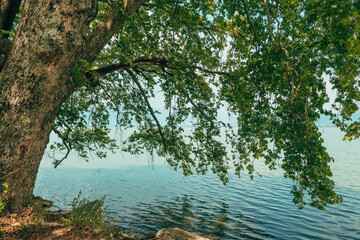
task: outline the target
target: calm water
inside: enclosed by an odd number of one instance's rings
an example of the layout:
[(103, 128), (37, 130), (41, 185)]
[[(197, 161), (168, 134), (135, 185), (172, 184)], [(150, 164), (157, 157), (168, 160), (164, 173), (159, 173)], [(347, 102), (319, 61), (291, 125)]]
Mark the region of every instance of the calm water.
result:
[(86, 166), (74, 157), (60, 169), (49, 169), (49, 160), (44, 160), (38, 176), (35, 194), (54, 201), (55, 205), (62, 208), (68, 207), (72, 200), (81, 189), (83, 197), (94, 199), (106, 196), (107, 213), (110, 219), (124, 228), (126, 232), (145, 235), (150, 231), (155, 232), (162, 228), (169, 227), (177, 227), (203, 235), (217, 237), (221, 239), (360, 239), (360, 141), (345, 143), (341, 141), (341, 136), (338, 130), (334, 128), (324, 128), (324, 137), (328, 150), (337, 160), (333, 165), (334, 179), (337, 184), (337, 191), (344, 197), (344, 203), (328, 207), (326, 211), (321, 211), (308, 207), (302, 210), (297, 209), (291, 202), (290, 187), (292, 182), (281, 177), (281, 171), (269, 172), (260, 162), (257, 167), (263, 177), (257, 177), (252, 181), (244, 175), (241, 179), (230, 175), (230, 183), (224, 187), (215, 175), (185, 177), (165, 166), (162, 159), (156, 159), (153, 167), (148, 166), (148, 160), (146, 156), (133, 157), (127, 155), (115, 156), (111, 154), (107, 160), (94, 160)]

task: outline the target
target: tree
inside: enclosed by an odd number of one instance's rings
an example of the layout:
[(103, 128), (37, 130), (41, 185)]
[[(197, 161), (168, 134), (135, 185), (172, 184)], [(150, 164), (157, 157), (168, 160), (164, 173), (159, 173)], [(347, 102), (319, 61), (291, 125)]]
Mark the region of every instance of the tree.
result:
[[(252, 178), (254, 172), (253, 161), (263, 157), (271, 169), (279, 167), (285, 170), (285, 176), (293, 180), (293, 202), (301, 207), (307, 203), (321, 209), (330, 204), (341, 202), (341, 197), (335, 193), (329, 163), (333, 160), (326, 151), (316, 122), (322, 114), (329, 115), (346, 134), (347, 139), (359, 137), (359, 121), (352, 121), (351, 116), (359, 108), (359, 2), (354, 0), (339, 1), (331, 0), (291, 0), (235, 1), (227, 0), (211, 1), (133, 0), (81, 0), (73, 1), (1, 0), (0, 25), (1, 30), (0, 61), (0, 177), (2, 183), (7, 183), (12, 194), (7, 206), (10, 211), (18, 210), (30, 202), (38, 169), (52, 130), (62, 140), (51, 147), (65, 151), (65, 156), (54, 161), (55, 166), (59, 165), (73, 149), (86, 159), (89, 151), (93, 151), (100, 157), (106, 157), (106, 149), (115, 150), (116, 144), (108, 135), (109, 111), (116, 111), (118, 125), (127, 128), (135, 126), (139, 129), (123, 142), (123, 150), (135, 153), (146, 151), (166, 157), (169, 164), (176, 169), (181, 168), (185, 174), (206, 173), (210, 168), (226, 184), (230, 164), (234, 165), (238, 175), (246, 169)], [(151, 105), (151, 99), (159, 89), (164, 93), (164, 106), (168, 113), (165, 126), (158, 119), (159, 113)], [(331, 110), (323, 108), (329, 100), (326, 90), (325, 74), (330, 75), (330, 82), (339, 93)], [(218, 109), (226, 109), (237, 121), (236, 128), (217, 119)], [(194, 126), (192, 134), (185, 134), (180, 124), (190, 118)], [(218, 140), (225, 127), (227, 144)]]

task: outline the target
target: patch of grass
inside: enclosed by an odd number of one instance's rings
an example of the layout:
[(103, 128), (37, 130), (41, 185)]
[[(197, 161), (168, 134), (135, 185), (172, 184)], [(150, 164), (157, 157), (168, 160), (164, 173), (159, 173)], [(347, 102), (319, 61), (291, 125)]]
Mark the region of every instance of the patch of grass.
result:
[(64, 215), (64, 221), (67, 225), (72, 227), (73, 231), (79, 235), (85, 230), (91, 231), (94, 235), (104, 237), (108, 237), (112, 238), (117, 236), (122, 235), (122, 230), (118, 227), (111, 223), (105, 222), (105, 216), (103, 213), (106, 208), (104, 206), (105, 196), (97, 200), (91, 201), (86, 198), (81, 198), (81, 190), (78, 195), (72, 202), (72, 211)]
[(42, 221), (38, 218), (34, 216), (33, 216), (31, 220), (26, 220), (26, 222), (21, 223), (21, 226), (18, 232), (18, 236), (23, 239), (26, 239), (30, 237), (28, 236), (33, 236), (39, 234), (41, 230), (42, 226)]
[(79, 229), (90, 228), (94, 229), (95, 232), (99, 231), (104, 223), (104, 216), (102, 216), (102, 208), (104, 204), (105, 196), (101, 199), (90, 202), (87, 198), (81, 198), (81, 191), (72, 203), (72, 211), (68, 214), (67, 214), (65, 218), (65, 222), (73, 228)]

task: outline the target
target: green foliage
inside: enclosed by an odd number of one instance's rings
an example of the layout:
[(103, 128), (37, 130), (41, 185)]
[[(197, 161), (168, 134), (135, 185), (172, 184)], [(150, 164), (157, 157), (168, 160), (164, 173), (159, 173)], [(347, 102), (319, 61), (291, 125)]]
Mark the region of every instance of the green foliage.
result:
[(83, 229), (88, 228), (92, 229), (95, 233), (99, 233), (105, 228), (104, 216), (102, 216), (102, 209), (104, 204), (105, 196), (98, 200), (91, 202), (85, 198), (81, 198), (81, 191), (72, 203), (72, 211), (65, 217), (64, 221), (70, 226), (75, 229)]
[(6, 206), (8, 202), (9, 196), (9, 187), (7, 183), (6, 182), (2, 184), (2, 188), (0, 188), (2, 191), (1, 195), (0, 196), (0, 217), (1, 215), (5, 209)]
[(123, 235), (122, 233), (122, 229), (118, 227), (111, 223), (105, 221), (105, 216), (101, 213), (107, 209), (104, 206), (105, 196), (100, 199), (91, 202), (85, 198), (81, 198), (81, 190), (77, 197), (73, 199), (72, 205), (72, 209), (70, 213), (66, 214), (63, 220), (67, 225), (71, 226), (73, 231), (81, 236), (82, 234), (82, 230), (86, 229), (90, 230), (96, 236), (100, 238), (104, 238), (108, 239), (119, 238)]
[[(253, 178), (254, 162), (263, 157), (270, 169), (283, 168), (286, 177), (293, 180), (293, 202), (301, 208), (306, 204), (322, 209), (328, 204), (340, 203), (343, 199), (336, 194), (329, 164), (333, 161), (323, 145), (323, 140), (316, 122), (322, 114), (330, 116), (338, 127), (345, 132), (345, 139), (349, 140), (360, 137), (359, 121), (352, 120), (352, 115), (359, 110), (360, 93), (359, 88), (360, 55), (359, 40), (359, 1), (314, 0), (242, 1), (223, 0), (217, 1), (186, 1), (152, 0), (127, 19), (92, 65), (80, 60), (74, 72), (74, 81), (77, 91), (67, 98), (60, 111), (53, 130), (63, 140), (52, 147), (64, 150), (74, 150), (87, 160), (89, 151), (95, 151), (99, 157), (105, 157), (106, 149), (115, 150), (115, 141), (108, 136), (110, 111), (116, 112), (118, 126), (137, 129), (130, 137), (122, 142), (124, 151), (136, 154), (146, 151), (165, 157), (170, 165), (176, 169), (182, 169), (185, 175), (195, 173), (204, 174), (210, 170), (218, 175), (225, 184), (228, 180), (228, 168), (235, 166), (237, 176), (246, 170)], [(158, 124), (159, 113), (148, 104), (160, 93), (164, 96), (164, 107), (167, 111), (166, 123)], [(121, 63), (127, 66), (113, 73), (101, 76), (91, 73), (94, 66), (103, 66)], [(109, 9), (116, 6), (116, 1), (100, 1), (98, 18), (92, 24), (93, 28), (103, 19)], [(338, 93), (331, 110), (324, 107), (330, 101), (326, 87), (328, 74), (331, 85)], [(227, 110), (229, 117), (236, 119), (236, 127), (218, 120), (218, 110)], [(134, 58), (149, 57), (160, 58), (165, 61), (135, 63)], [(183, 124), (190, 121), (193, 127), (190, 133), (184, 131)], [(219, 140), (225, 128), (226, 143)]]
[[(88, 83), (87, 77), (97, 77), (95, 73), (88, 76), (85, 74), (91, 69), (91, 65), (85, 61), (79, 60), (75, 67), (73, 74), (73, 82), (75, 88), (79, 88), (76, 93), (69, 97), (67, 99), (61, 107), (59, 112), (59, 116), (53, 127), (53, 130), (62, 141), (51, 144), (50, 149), (57, 149), (70, 151), (75, 150), (79, 156), (87, 160), (89, 159), (89, 152), (95, 152), (96, 156), (102, 158), (106, 157), (107, 153), (105, 149), (113, 151), (118, 148), (115, 143), (115, 140), (110, 138), (108, 135), (110, 131), (108, 127), (109, 123), (109, 112), (108, 103), (101, 101), (105, 96), (97, 93), (98, 89), (80, 87), (84, 84)], [(59, 160), (55, 160), (54, 164), (59, 163)]]
[(13, 36), (16, 34), (12, 31), (9, 31), (1, 29), (0, 30), (0, 38), (3, 38), (4, 34), (6, 37), (8, 35)]

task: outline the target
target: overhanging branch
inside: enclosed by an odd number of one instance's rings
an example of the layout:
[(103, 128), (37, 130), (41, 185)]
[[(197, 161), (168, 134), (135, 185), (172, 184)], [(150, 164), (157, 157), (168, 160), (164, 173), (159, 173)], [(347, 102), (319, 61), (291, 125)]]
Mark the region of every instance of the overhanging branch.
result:
[(101, 75), (103, 75), (114, 72), (120, 70), (127, 69), (131, 68), (134, 64), (140, 63), (144, 63), (159, 64), (163, 65), (167, 64), (167, 60), (165, 58), (161, 57), (153, 57), (149, 56), (151, 57), (139, 57), (131, 59), (129, 62), (125, 63), (118, 63), (104, 66), (98, 67), (97, 66), (92, 68), (94, 71)]
[[(179, 70), (181, 69), (181, 67), (175, 66), (170, 65), (165, 57), (156, 57), (148, 56), (146, 57), (140, 57), (134, 58), (129, 61), (125, 63), (119, 63), (103, 66), (96, 66), (92, 68), (93, 71), (98, 73), (100, 75), (104, 75), (117, 71), (131, 68), (136, 64), (142, 63), (156, 65), (160, 65), (170, 69)], [(231, 74), (227, 72), (219, 71), (212, 70), (201, 67), (201, 66), (190, 65), (185, 68), (196, 69), (206, 73), (222, 75), (230, 76)]]
[(127, 71), (127, 72), (131, 77), (139, 89), (144, 100), (150, 112), (150, 113), (155, 121), (158, 128), (158, 131), (162, 139), (162, 140), (164, 147), (165, 152), (167, 152), (167, 146), (165, 138), (162, 131), (162, 128), (149, 102), (145, 92), (142, 87), (140, 83), (137, 79), (135, 75), (132, 71), (128, 70)]
[[(68, 156), (72, 149), (71, 144), (68, 144), (67, 141), (67, 136), (63, 136), (63, 134), (58, 130), (54, 127), (52, 129), (58, 136), (63, 142), (64, 146), (66, 147), (67, 151), (64, 157), (61, 157), (63, 158), (59, 160), (55, 159), (53, 163), (54, 164), (54, 168), (57, 168)], [(66, 135), (68, 135), (68, 134), (71, 130), (72, 129), (68, 128), (68, 131)]]

